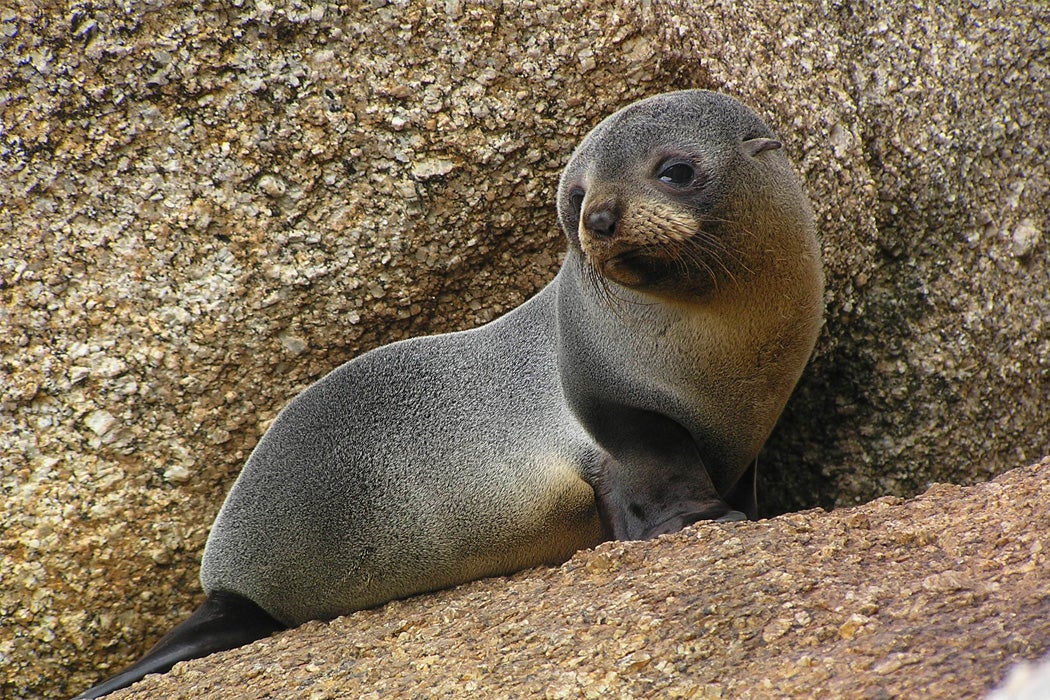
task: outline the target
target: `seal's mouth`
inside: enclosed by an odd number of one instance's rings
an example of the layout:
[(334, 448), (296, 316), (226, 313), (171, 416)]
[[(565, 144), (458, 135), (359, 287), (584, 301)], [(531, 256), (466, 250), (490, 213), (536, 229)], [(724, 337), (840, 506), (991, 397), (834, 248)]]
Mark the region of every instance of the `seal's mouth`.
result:
[(669, 261), (657, 251), (647, 246), (643, 246), (624, 250), (599, 261), (597, 266), (602, 275), (625, 286), (639, 288), (651, 286), (665, 280), (669, 272)]

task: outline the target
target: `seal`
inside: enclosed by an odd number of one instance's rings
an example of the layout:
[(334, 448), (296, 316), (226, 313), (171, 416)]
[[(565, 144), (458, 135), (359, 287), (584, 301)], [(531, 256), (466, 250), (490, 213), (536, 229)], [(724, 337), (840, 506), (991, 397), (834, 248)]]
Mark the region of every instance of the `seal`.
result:
[(229, 493), (207, 539), (200, 576), (208, 600), (134, 666), (79, 697), (98, 697), (184, 659), (236, 646), (281, 629), (484, 577), (566, 560), (576, 551), (609, 539), (645, 539), (703, 520), (755, 517), (755, 461), (812, 352), (822, 318), (823, 278), (812, 210), (775, 134), (752, 112), (732, 98), (708, 91), (680, 91), (640, 100), (605, 119), (577, 146), (558, 184), (557, 214), (569, 248), (556, 279), (525, 304), (485, 326), (462, 332), (410, 339), (370, 351), (332, 371), (290, 402), (264, 434)]

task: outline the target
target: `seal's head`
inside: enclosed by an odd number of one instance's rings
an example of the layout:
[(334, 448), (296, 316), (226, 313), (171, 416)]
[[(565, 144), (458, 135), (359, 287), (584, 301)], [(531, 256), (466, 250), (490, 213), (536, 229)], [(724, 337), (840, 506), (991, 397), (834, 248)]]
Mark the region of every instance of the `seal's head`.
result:
[[(588, 277), (603, 285), (609, 281), (637, 291), (671, 297), (696, 299), (742, 279), (780, 246), (770, 238), (770, 227), (787, 232), (812, 229), (811, 213), (773, 133), (756, 115), (734, 99), (700, 89), (662, 94), (635, 103), (606, 118), (579, 144), (562, 176), (558, 193), (559, 219), (572, 247), (578, 252)], [(761, 199), (762, 206), (747, 206), (747, 201)]]

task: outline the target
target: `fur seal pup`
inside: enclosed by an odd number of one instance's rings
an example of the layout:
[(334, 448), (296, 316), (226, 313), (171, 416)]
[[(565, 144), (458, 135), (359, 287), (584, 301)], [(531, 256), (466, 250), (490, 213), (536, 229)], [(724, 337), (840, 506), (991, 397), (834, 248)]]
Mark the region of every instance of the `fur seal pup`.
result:
[(638, 539), (674, 531), (700, 519), (738, 518), (755, 515), (755, 461), (813, 349), (822, 316), (823, 280), (812, 212), (778, 140), (756, 115), (729, 97), (703, 90), (662, 94), (628, 106), (600, 123), (577, 147), (559, 183), (556, 211), (570, 245), (556, 279), (525, 304), (485, 326), (462, 332), (410, 339), (373, 350), (336, 369), (291, 401), (261, 439), (233, 486), (210, 532), (201, 567), (206, 603), (129, 670), (79, 697), (97, 697), (184, 659), (243, 644), (281, 628), (333, 617), (411, 595), (569, 558), (574, 552), (611, 538)]

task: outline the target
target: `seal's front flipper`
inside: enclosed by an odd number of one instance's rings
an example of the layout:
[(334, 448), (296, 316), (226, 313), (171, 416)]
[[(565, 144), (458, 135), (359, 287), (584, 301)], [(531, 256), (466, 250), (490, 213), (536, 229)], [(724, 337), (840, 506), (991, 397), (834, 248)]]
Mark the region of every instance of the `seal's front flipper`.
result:
[(686, 429), (668, 417), (654, 412), (622, 406), (617, 407), (603, 406), (589, 427), (607, 453), (593, 478), (598, 509), (606, 537), (621, 540), (647, 539), (677, 531), (700, 520), (720, 521), (746, 519), (746, 515), (729, 504), (716, 489), (692, 437)]
[(709, 503), (701, 504), (694, 502), (676, 503), (671, 506), (682, 511), (668, 519), (650, 526), (642, 532), (640, 539), (650, 539), (660, 535), (674, 533), (694, 523), (704, 520), (723, 522), (743, 521), (748, 519), (744, 513), (731, 509), (725, 502), (718, 499), (712, 499)]
[(253, 602), (239, 595), (223, 592), (213, 592), (191, 616), (166, 635), (137, 662), (117, 675), (89, 689), (72, 700), (78, 700), (99, 698), (135, 683), (148, 674), (167, 672), (179, 661), (206, 656), (215, 652), (239, 647), (286, 628)]

